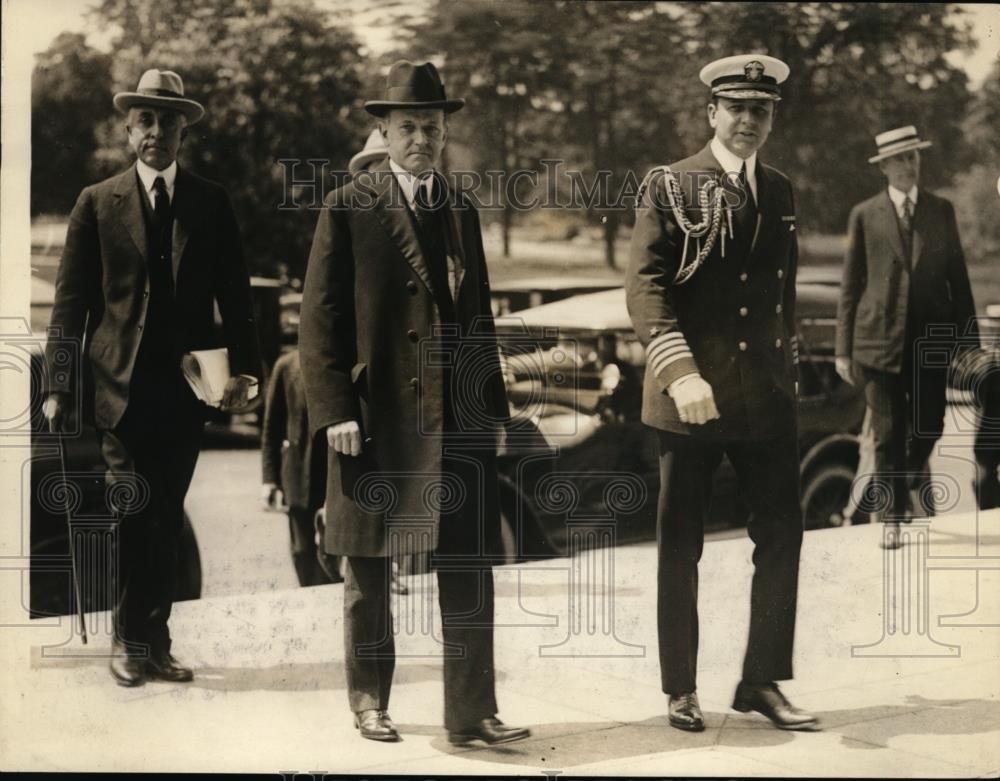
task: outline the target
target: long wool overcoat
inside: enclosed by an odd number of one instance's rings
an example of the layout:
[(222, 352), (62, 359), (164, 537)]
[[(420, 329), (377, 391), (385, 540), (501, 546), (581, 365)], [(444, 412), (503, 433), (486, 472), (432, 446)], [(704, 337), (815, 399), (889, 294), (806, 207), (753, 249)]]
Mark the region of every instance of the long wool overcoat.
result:
[[(306, 276), (300, 322), (300, 350), (312, 435), (324, 437), (326, 428), (338, 422), (358, 420), (364, 443), (359, 458), (329, 451), (326, 502), (327, 521), (324, 545), (328, 554), (379, 556), (426, 550), (490, 556), (500, 551), (495, 436), (508, 414), (490, 304), (490, 294), (479, 218), (467, 198), (449, 195), (442, 221), (448, 232), (446, 243), (457, 270), (457, 293), (454, 297), (455, 323), (443, 323), (436, 292), (415, 219), (387, 162), (327, 195), (318, 220)], [(443, 436), (446, 400), (459, 423)], [(448, 515), (447, 534), (441, 535), (441, 515)]]

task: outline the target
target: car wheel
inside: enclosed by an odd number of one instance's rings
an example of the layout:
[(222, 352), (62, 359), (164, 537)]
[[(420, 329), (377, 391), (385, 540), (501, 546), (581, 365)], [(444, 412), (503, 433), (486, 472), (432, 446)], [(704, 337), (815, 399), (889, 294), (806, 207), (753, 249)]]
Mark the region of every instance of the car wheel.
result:
[(843, 511), (848, 502), (854, 478), (854, 470), (842, 464), (830, 464), (817, 467), (803, 483), (801, 503), (805, 529), (812, 529), (838, 527), (844, 524)]
[(179, 601), (200, 599), (202, 591), (202, 570), (200, 554), (195, 533), (186, 512), (178, 544), (176, 592), (175, 600)]

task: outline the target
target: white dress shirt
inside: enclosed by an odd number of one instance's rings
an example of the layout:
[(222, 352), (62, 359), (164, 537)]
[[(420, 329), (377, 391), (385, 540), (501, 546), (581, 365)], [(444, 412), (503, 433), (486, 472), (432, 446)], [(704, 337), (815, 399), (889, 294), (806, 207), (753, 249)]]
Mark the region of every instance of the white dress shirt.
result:
[(141, 160), (137, 158), (137, 171), (150, 203), (155, 209), (156, 198), (153, 187), (156, 177), (163, 177), (169, 198), (172, 203), (177, 172), (177, 164), (175, 160), (169, 167), (161, 171), (157, 170), (146, 164)]
[[(415, 189), (419, 184), (426, 188), (427, 199), (429, 203), (434, 203), (433, 184), (437, 172), (429, 172), (434, 174), (419, 178), (403, 168), (390, 158), (390, 167), (396, 178), (411, 210), (415, 210)], [(446, 253), (447, 268), (450, 294), (453, 300), (457, 299), (457, 289), (459, 282), (456, 271), (456, 262), (450, 251)]]
[(433, 184), (433, 175), (428, 175), (424, 178), (420, 179), (416, 176), (403, 168), (390, 158), (390, 166), (398, 181), (409, 206), (414, 209), (415, 203), (415, 190), (419, 183), (422, 183), (426, 190), (429, 202), (433, 194), (432, 188)]
[(717, 136), (711, 140), (710, 148), (714, 156), (725, 172), (738, 176), (743, 164), (746, 163), (746, 177), (756, 203), (759, 203), (756, 174), (756, 161), (757, 153), (755, 152), (748, 158), (744, 159), (733, 153), (724, 145)]
[(890, 198), (896, 209), (897, 214), (901, 220), (904, 218), (905, 201), (908, 196), (915, 210), (916, 202), (917, 204), (918, 190), (916, 185), (912, 186), (909, 191), (904, 192), (890, 185), (888, 185), (888, 193)]

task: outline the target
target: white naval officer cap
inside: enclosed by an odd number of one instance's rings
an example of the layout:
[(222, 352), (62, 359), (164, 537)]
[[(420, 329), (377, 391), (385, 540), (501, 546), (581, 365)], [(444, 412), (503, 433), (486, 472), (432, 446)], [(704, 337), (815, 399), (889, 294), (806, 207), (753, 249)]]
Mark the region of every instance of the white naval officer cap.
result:
[(722, 97), (732, 99), (753, 99), (777, 101), (781, 100), (779, 87), (788, 77), (790, 70), (787, 64), (772, 56), (756, 53), (734, 55), (716, 60), (703, 67), (699, 75), (700, 80), (712, 89), (712, 97)]

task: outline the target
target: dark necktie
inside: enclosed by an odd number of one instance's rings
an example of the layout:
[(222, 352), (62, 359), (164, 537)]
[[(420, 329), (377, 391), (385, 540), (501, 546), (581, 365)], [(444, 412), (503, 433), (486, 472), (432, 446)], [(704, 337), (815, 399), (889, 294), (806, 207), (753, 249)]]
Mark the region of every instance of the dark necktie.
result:
[(154, 218), (156, 226), (161, 231), (169, 219), (170, 207), (170, 201), (164, 178), (159, 176), (154, 179), (153, 189), (155, 197), (154, 212)]
[(913, 222), (914, 204), (910, 197), (907, 195), (902, 206), (900, 217), (900, 223), (903, 236), (904, 249), (907, 260), (912, 262), (913, 232)]
[(746, 174), (746, 165), (745, 160), (738, 175), (738, 182), (741, 192), (741, 204), (733, 213), (734, 220), (736, 227), (738, 243), (746, 242), (748, 248), (756, 229), (757, 215), (757, 207)]
[(753, 221), (756, 222), (757, 210), (757, 205), (751, 188), (748, 181), (746, 167), (746, 162), (744, 161), (741, 167), (739, 178), (741, 187), (746, 194), (747, 200), (746, 207), (753, 218)]
[(903, 230), (908, 236), (912, 236), (913, 227), (912, 223), (913, 219), (914, 206), (913, 202), (907, 194), (904, 201), (901, 218)]
[(433, 186), (433, 180), (431, 180), (431, 185), (427, 185), (427, 178), (417, 178), (414, 193), (414, 212), (421, 227), (425, 229), (430, 225), (433, 217), (433, 199), (428, 189)]
[(156, 279), (155, 284), (166, 294), (173, 295), (173, 283), (170, 252), (171, 245), (170, 241), (171, 217), (170, 201), (164, 178), (159, 176), (154, 179), (153, 189), (155, 200), (153, 215), (153, 224), (156, 236), (153, 246), (155, 257), (151, 258), (151, 276)]

